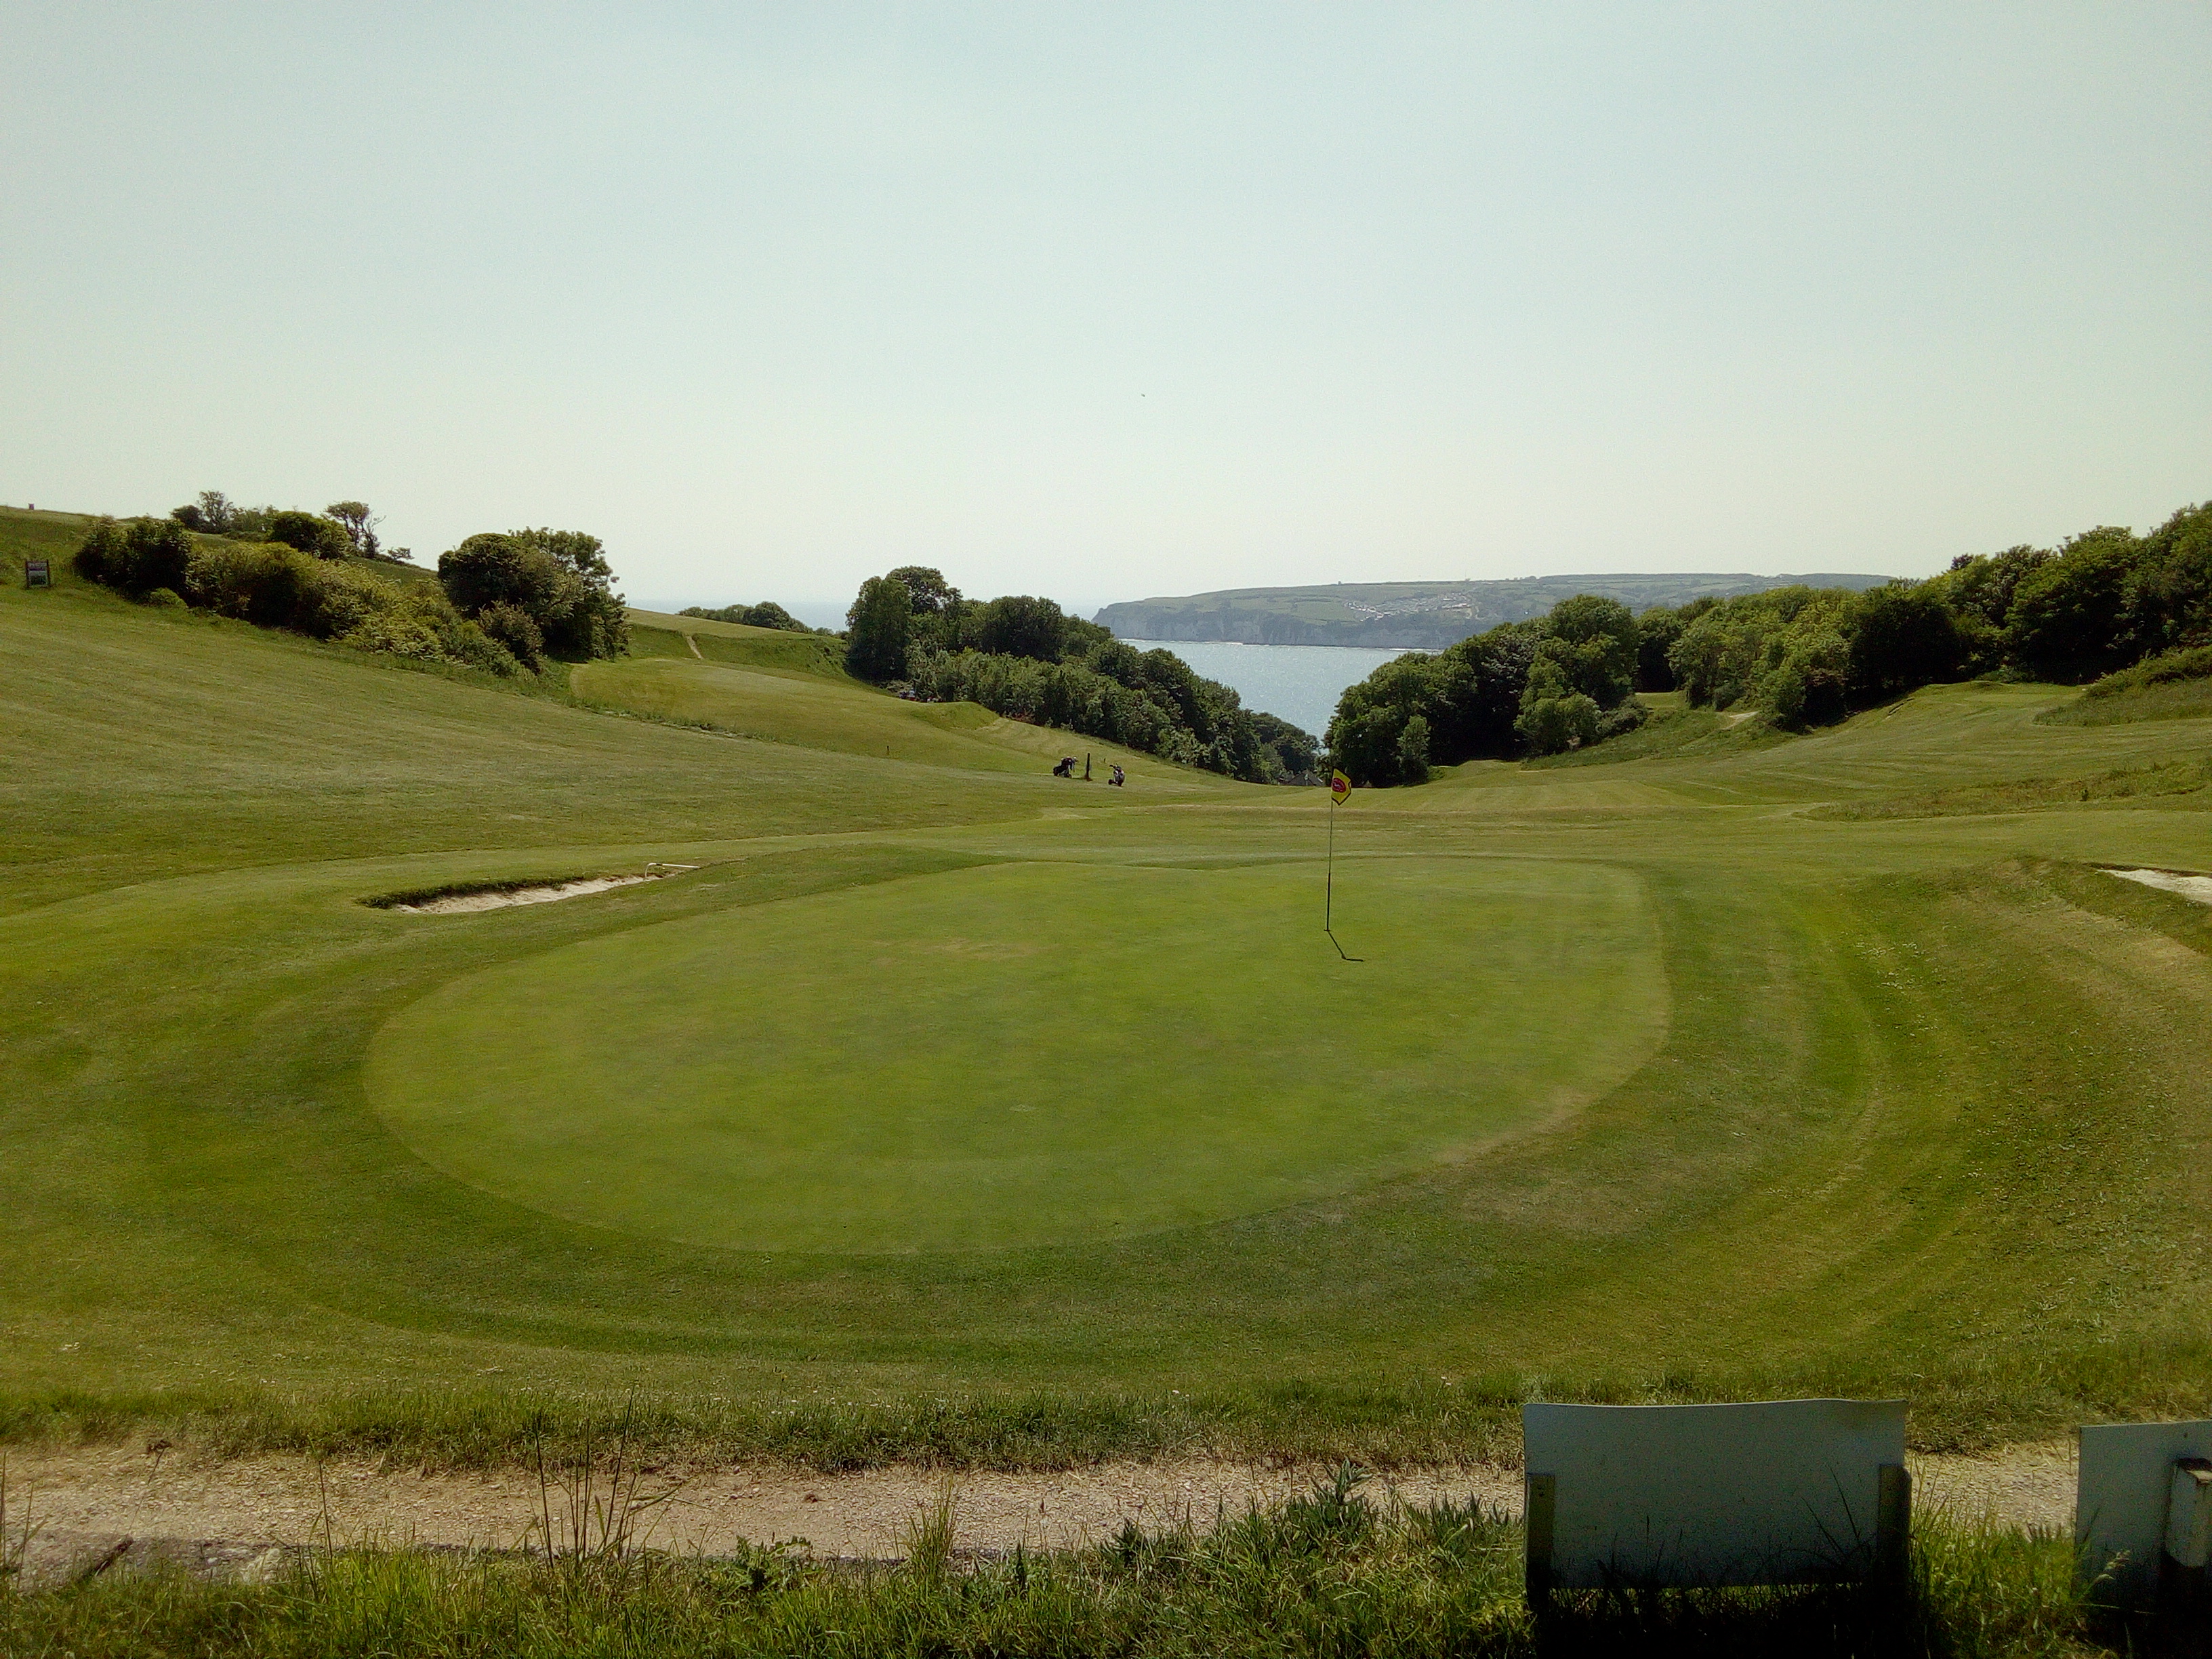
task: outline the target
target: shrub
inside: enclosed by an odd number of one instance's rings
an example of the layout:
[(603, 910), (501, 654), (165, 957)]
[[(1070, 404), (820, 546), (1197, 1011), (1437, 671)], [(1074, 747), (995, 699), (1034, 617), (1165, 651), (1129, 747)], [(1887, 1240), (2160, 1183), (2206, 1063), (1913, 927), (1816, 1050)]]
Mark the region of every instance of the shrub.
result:
[(479, 619), (494, 606), (511, 606), (525, 614), (539, 632), (540, 648), (550, 654), (576, 658), (611, 657), (627, 648), (628, 629), (622, 598), (611, 589), (611, 572), (599, 539), (584, 532), (526, 529), (509, 532), (475, 534), (441, 557), (436, 569), (446, 595), (463, 615)]
[(352, 539), (344, 527), (333, 520), (294, 508), (274, 514), (266, 532), (267, 539), (322, 558), (340, 559), (352, 550)]
[(218, 543), (195, 550), (186, 589), (192, 603), (225, 615), (386, 654), (477, 667), (506, 677), (522, 672), (516, 655), (459, 615), (440, 591), (417, 583), (399, 583), (366, 570), (323, 562), (283, 544)]
[(2106, 676), (2087, 687), (2084, 695), (2092, 697), (2103, 697), (2152, 685), (2212, 677), (2212, 644), (2166, 653)]
[(1752, 693), (1773, 725), (1796, 729), (1840, 720), (1847, 712), (1847, 692), (1851, 659), (1850, 647), (1838, 630), (1820, 627), (1785, 637), (1777, 661), (1761, 674)]
[(739, 620), (746, 626), (786, 631), (809, 632), (808, 627), (774, 601), (764, 601), (745, 608)]
[(678, 613), (682, 616), (776, 630), (812, 633), (816, 631), (772, 600), (750, 605), (736, 605), (719, 608), (688, 607)]
[(476, 625), (485, 634), (502, 646), (518, 660), (535, 670), (542, 658), (545, 644), (541, 629), (527, 611), (512, 603), (500, 602), (486, 605), (473, 619)]
[(197, 549), (192, 555), (185, 591), (193, 604), (264, 627), (312, 631), (304, 625), (308, 605), (307, 593), (318, 567), (314, 559), (284, 544), (218, 543)]
[(138, 519), (122, 523), (105, 519), (93, 528), (73, 557), (72, 565), (79, 575), (137, 598), (160, 588), (179, 591), (186, 586), (186, 567), (193, 549), (191, 536), (183, 526), (172, 520)]
[(1594, 700), (1577, 691), (1560, 696), (1536, 698), (1525, 705), (1516, 726), (1534, 755), (1551, 755), (1597, 742), (1601, 714)]
[(1598, 722), (1596, 738), (1601, 742), (1637, 730), (1649, 720), (1650, 707), (1633, 696), (1626, 699), (1614, 708), (1603, 713)]

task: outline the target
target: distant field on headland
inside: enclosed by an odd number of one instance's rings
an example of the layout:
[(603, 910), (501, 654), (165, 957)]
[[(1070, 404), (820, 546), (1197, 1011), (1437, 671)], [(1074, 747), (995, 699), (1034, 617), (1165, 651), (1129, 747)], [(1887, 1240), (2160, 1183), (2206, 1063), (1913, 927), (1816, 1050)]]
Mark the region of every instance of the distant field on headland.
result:
[(1885, 575), (1825, 573), (1805, 574), (1688, 574), (1567, 575), (1492, 580), (1335, 584), (1229, 590), (1119, 603), (1102, 608), (1092, 619), (1124, 639), (1439, 649), (1498, 624), (1540, 617), (1561, 600), (1583, 593), (1616, 599), (1636, 611), (1652, 605), (1677, 606), (1701, 598), (1727, 598), (1796, 585), (1866, 590), (1890, 580)]

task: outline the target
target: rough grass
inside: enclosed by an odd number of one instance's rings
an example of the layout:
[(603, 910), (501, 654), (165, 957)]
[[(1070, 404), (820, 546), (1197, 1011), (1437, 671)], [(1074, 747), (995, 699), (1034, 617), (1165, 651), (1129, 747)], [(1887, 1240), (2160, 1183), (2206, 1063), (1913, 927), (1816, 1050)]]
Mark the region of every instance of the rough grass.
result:
[[(758, 918), (832, 894), (853, 918), (824, 948), (869, 953), (901, 882), (1011, 865), (1128, 884), (1159, 870), (1301, 872), (1317, 912), (1328, 813), (1315, 793), (1164, 774), (1127, 792), (861, 753), (859, 726), (755, 744), (380, 666), (327, 647), (155, 613), (69, 584), (52, 593), (0, 591), (0, 708), (12, 735), (0, 789), (1, 1417), (12, 1434), (106, 1432), (181, 1418), (233, 1445), (311, 1443), (498, 1460), (525, 1407), (583, 1419), (635, 1390), (659, 1402), (665, 1440), (843, 1465), (893, 1458), (1038, 1464), (1193, 1446), (1443, 1460), (1492, 1450), (1516, 1399), (1734, 1399), (1782, 1393), (1906, 1393), (1921, 1446), (1974, 1446), (2090, 1419), (2212, 1407), (2212, 1196), (2173, 1176), (2212, 1154), (2212, 969), (2199, 906), (2099, 875), (2091, 865), (2202, 866), (2205, 793), (1922, 817), (1819, 820), (1802, 810), (2199, 763), (2200, 725), (2039, 725), (2050, 687), (1944, 687), (1802, 738), (1581, 769), (1463, 768), (1434, 787), (1359, 794), (1336, 818), (1336, 896), (1356, 923), (1364, 876), (1424, 861), (1606, 869), (1641, 895), (1666, 999), (1658, 1046), (1617, 1085), (1454, 1157), (1145, 1232), (986, 1250), (756, 1251), (580, 1221), (438, 1171), (392, 1133), (364, 1086), (363, 1056), (404, 1012), (455, 981), (679, 923), (744, 945)], [(1237, 1018), (1333, 951), (1229, 914), (1207, 952), (1135, 954), (1077, 1029), (1010, 1019), (1001, 1044), (1104, 1076), (1164, 1030), (1146, 1009), (1218, 1010), (1216, 1094), (1290, 1060), (1328, 1078), (1344, 1133), (1389, 1130), (1404, 1008), (1358, 1003), (1285, 1032)], [(1438, 1022), (1474, 1016), (1602, 1043), (1609, 1011), (1575, 998), (1596, 966), (1571, 933), (1501, 978), (1478, 964), (1516, 959), (1481, 927), (1455, 928), (1401, 1002)], [(648, 858), (714, 867), (578, 902), (438, 918), (391, 916), (356, 901), (396, 890), (640, 865)], [(644, 1051), (623, 1064), (618, 1089), (644, 1116), (687, 1056)], [(1475, 1058), (1462, 1086), (1519, 1109), (1547, 1085)], [(915, 1158), (915, 1187), (941, 1206), (970, 1201), (969, 1173)], [(970, 994), (921, 1015), (969, 1042), (999, 1011)], [(871, 1097), (901, 1087), (899, 1045), (851, 1058)], [(69, 531), (0, 514), (0, 544)], [(1352, 955), (1386, 948), (1388, 930), (1345, 927)]]
[[(744, 737), (935, 768), (1012, 773), (1045, 777), (1063, 754), (1093, 755), (1095, 781), (1085, 793), (1101, 793), (1109, 765), (1122, 764), (1136, 788), (1151, 789), (1168, 781), (1181, 788), (1205, 787), (1213, 775), (1194, 771), (1112, 744), (994, 715), (976, 704), (910, 702), (845, 678), (767, 664), (696, 659), (685, 653), (581, 665), (571, 672), (576, 695), (592, 704)], [(702, 648), (726, 643), (700, 635)], [(1062, 782), (1072, 793), (1082, 786)]]
[(2040, 719), (2051, 724), (2094, 726), (2212, 715), (2212, 645), (2168, 652), (2107, 676), (2086, 687), (2080, 696), (2047, 711)]
[(2052, 710), (2043, 718), (2050, 724), (2089, 726), (2117, 725), (2150, 720), (2191, 720), (2212, 716), (2212, 678), (2144, 684), (2094, 698), (2086, 695)]
[(2115, 769), (2088, 778), (2033, 778), (1876, 800), (1843, 803), (1816, 810), (1808, 816), (1843, 820), (1868, 820), (1990, 814), (2093, 802), (2170, 800), (2175, 797), (2201, 796), (2212, 784), (2212, 760), (2185, 758), (2146, 767)]
[(706, 660), (763, 670), (805, 674), (858, 686), (844, 672), (844, 641), (830, 635), (758, 628), (632, 609), (629, 613), (632, 632), (632, 654)]
[(1732, 719), (1722, 710), (1689, 706), (1680, 693), (1644, 694), (1641, 699), (1653, 710), (1643, 726), (1589, 747), (1522, 762), (1524, 769), (1536, 771), (1607, 765), (1664, 756), (1706, 756), (1753, 750), (1789, 741), (1789, 737), (1758, 719)]
[(1028, 1654), (1174, 1656), (1651, 1654), (2044, 1656), (2110, 1652), (2142, 1633), (2098, 1620), (2075, 1583), (2071, 1548), (2057, 1540), (1921, 1522), (1905, 1587), (1565, 1595), (1540, 1627), (1522, 1595), (1519, 1529), (1471, 1503), (1412, 1507), (1368, 1496), (1349, 1468), (1305, 1499), (1147, 1532), (1131, 1526), (1109, 1544), (1085, 1551), (1020, 1550), (993, 1560), (958, 1553), (956, 1513), (923, 1519), (904, 1563), (858, 1570), (807, 1564), (770, 1545), (739, 1559), (708, 1562), (612, 1553), (526, 1559), (358, 1551), (317, 1552), (265, 1585), (210, 1584), (173, 1577), (104, 1581), (68, 1592), (0, 1597), (0, 1641), (11, 1653), (106, 1656), (455, 1655)]

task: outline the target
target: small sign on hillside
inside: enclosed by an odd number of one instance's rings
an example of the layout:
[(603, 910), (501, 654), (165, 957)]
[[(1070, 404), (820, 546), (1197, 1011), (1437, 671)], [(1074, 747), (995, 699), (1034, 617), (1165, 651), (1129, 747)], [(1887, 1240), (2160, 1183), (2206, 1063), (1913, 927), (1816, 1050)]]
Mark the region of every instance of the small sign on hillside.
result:
[(50, 562), (44, 560), (27, 560), (24, 566), (25, 578), (24, 585), (27, 588), (50, 587), (52, 584)]

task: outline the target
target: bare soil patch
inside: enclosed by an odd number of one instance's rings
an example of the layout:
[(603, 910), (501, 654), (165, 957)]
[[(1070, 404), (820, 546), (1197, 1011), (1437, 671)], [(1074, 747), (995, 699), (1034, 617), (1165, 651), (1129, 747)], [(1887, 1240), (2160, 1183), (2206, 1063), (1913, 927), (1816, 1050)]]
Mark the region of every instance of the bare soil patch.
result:
[[(93, 1569), (129, 1571), (161, 1559), (218, 1576), (265, 1573), (291, 1549), (328, 1543), (510, 1550), (531, 1540), (542, 1510), (539, 1483), (526, 1471), (428, 1474), (358, 1460), (256, 1457), (216, 1461), (128, 1447), (15, 1449), (8, 1455), (8, 1530), (12, 1542), (27, 1522), (34, 1528), (25, 1571), (31, 1583), (64, 1582)], [(1150, 1530), (1188, 1518), (1204, 1527), (1251, 1504), (1269, 1504), (1310, 1490), (1327, 1471), (1191, 1460), (1110, 1464), (1054, 1473), (940, 1472), (904, 1466), (828, 1476), (775, 1465), (661, 1469), (646, 1478), (646, 1494), (678, 1488), (653, 1519), (646, 1544), (681, 1553), (727, 1554), (742, 1544), (795, 1540), (818, 1558), (902, 1558), (909, 1526), (950, 1492), (958, 1548), (983, 1552), (1086, 1546), (1109, 1537), (1130, 1520)], [(1988, 1456), (1934, 1456), (1915, 1460), (1916, 1504), (1966, 1519), (2063, 1530), (2071, 1527), (2075, 1455), (2071, 1439), (2015, 1445)], [(1419, 1504), (1474, 1498), (1517, 1516), (1522, 1497), (1518, 1469), (1480, 1465), (1377, 1476), (1366, 1489), (1374, 1498)], [(566, 1537), (566, 1502), (557, 1488), (550, 1495), (556, 1534)]]

